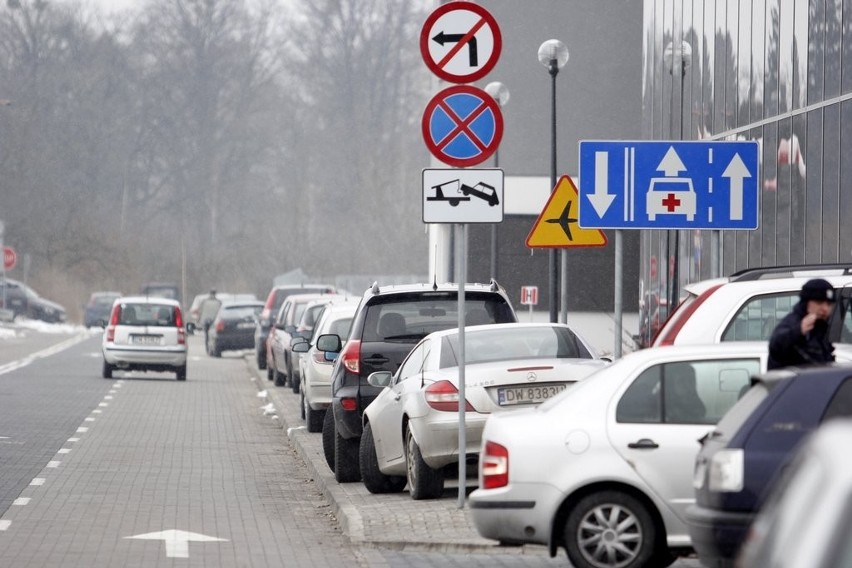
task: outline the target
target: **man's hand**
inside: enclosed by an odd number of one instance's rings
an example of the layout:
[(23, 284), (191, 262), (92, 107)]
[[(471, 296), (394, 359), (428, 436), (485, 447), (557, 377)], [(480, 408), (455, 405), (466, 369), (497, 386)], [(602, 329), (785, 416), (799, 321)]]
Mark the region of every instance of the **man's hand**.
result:
[(806, 335), (813, 329), (818, 318), (815, 313), (809, 313), (805, 316), (804, 316), (801, 322), (801, 329), (802, 335)]

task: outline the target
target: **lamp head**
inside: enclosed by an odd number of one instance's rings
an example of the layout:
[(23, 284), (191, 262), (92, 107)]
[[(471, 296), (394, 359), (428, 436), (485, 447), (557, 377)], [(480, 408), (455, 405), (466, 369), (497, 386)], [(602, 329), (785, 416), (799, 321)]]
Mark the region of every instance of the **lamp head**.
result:
[(510, 100), (510, 94), (508, 88), (503, 83), (495, 81), (488, 84), (484, 89), (497, 103), (501, 108)]
[(557, 71), (565, 65), (569, 58), (569, 52), (565, 44), (558, 40), (554, 39), (550, 39), (541, 44), (538, 51), (538, 58), (541, 63), (552, 72)]

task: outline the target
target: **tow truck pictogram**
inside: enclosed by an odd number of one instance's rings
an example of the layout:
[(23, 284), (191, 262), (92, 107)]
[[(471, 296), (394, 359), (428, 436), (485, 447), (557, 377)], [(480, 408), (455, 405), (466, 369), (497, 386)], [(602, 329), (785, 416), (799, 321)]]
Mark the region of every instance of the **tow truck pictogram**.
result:
[[(427, 197), (427, 201), (448, 201), (450, 205), (454, 207), (463, 201), (470, 201), (470, 196), (473, 195), (485, 201), (491, 206), (495, 206), (499, 204), (499, 199), (497, 195), (495, 187), (480, 181), (472, 187), (465, 184), (461, 183), (459, 179), (458, 179), (431, 186), (435, 192), (435, 196)], [(461, 192), (462, 196), (446, 196), (445, 191), (449, 193), (454, 191), (456, 195)]]

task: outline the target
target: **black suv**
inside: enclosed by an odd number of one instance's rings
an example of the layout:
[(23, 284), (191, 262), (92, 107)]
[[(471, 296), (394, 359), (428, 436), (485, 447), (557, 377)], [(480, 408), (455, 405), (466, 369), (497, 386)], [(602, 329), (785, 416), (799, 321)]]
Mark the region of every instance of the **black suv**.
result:
[(806, 368), (789, 368), (773, 371), (752, 379), (752, 386), (723, 417), (712, 432), (701, 440), (701, 448), (696, 458), (694, 480), (696, 502), (685, 511), (692, 543), (703, 565), (716, 568), (733, 566), (733, 561), (759, 508), (783, 470), (788, 466), (801, 442), (823, 422), (835, 417), (852, 417), (852, 367), (846, 363)]
[[(340, 353), (332, 374), (332, 412), (326, 412), (323, 428), (323, 445), (326, 458), (338, 482), (356, 481), (360, 480), (359, 451), (363, 411), (383, 389), (368, 384), (367, 377), (374, 372), (384, 370), (395, 372), (412, 348), (425, 336), (436, 331), (458, 327), (458, 284), (417, 284), (380, 287), (376, 282), (365, 292), (357, 310), (345, 346), (338, 335), (324, 335), (317, 338), (317, 346), (320, 350)], [(517, 322), (517, 317), (504, 289), (492, 280), (490, 284), (465, 284), (465, 325)]]

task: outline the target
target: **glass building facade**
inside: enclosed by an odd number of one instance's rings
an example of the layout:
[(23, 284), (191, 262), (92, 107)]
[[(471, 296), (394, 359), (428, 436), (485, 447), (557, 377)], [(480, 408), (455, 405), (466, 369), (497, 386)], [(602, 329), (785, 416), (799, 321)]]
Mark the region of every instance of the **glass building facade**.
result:
[(748, 267), (792, 264), (845, 262), (852, 260), (852, 223), (843, 221), (843, 211), (852, 211), (852, 196), (846, 180), (852, 168), (852, 0), (645, 0), (643, 16), (643, 135), (645, 139), (700, 140), (757, 140), (760, 148), (759, 227), (753, 231), (644, 231), (641, 237), (640, 310), (647, 322), (640, 331), (647, 338), (653, 331), (656, 318), (664, 319), (667, 306), (676, 305), (682, 287), (691, 282), (729, 274)]

